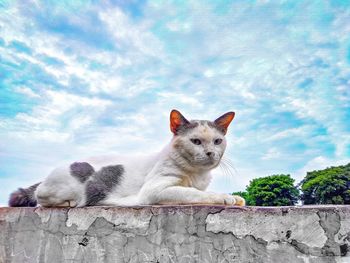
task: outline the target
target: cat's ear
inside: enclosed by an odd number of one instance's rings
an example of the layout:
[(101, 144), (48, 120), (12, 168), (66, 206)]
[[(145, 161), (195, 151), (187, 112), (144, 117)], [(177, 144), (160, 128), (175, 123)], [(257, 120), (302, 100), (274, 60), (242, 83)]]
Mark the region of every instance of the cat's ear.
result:
[(214, 122), (226, 135), (228, 127), (229, 126), (231, 122), (234, 118), (235, 114), (235, 112), (228, 112), (226, 113), (215, 120)]
[(170, 128), (172, 132), (173, 132), (175, 136), (180, 127), (186, 124), (188, 124), (190, 123), (180, 112), (176, 110), (172, 110), (170, 114)]

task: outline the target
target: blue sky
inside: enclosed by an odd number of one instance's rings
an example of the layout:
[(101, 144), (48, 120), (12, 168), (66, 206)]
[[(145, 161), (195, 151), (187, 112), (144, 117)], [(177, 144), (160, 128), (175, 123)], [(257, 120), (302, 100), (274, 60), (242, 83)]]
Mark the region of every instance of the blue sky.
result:
[(109, 153), (145, 153), (158, 150), (171, 139), (168, 122), (170, 109), (177, 108), (189, 119), (213, 119), (228, 111), (236, 111), (236, 116), (229, 130), (227, 156), (235, 166), (230, 177), (218, 169), (209, 190), (221, 192), (242, 191), (252, 178), (279, 173), (289, 173), (299, 182), (308, 171), (346, 163), (350, 161), (350, 12), (350, 1), (106, 1), (12, 1), (0, 0), (0, 204), (6, 204), (8, 195), (13, 189), (41, 181), (52, 168), (65, 162), (87, 156)]

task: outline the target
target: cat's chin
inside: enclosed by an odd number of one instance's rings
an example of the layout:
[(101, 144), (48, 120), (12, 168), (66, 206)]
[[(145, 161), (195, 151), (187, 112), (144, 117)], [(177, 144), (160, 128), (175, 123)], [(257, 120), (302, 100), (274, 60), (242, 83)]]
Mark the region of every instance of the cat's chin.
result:
[(204, 170), (208, 170), (208, 171), (213, 169), (217, 167), (220, 164), (216, 161), (212, 160), (213, 161), (208, 161), (204, 163), (201, 163), (197, 165), (200, 169)]

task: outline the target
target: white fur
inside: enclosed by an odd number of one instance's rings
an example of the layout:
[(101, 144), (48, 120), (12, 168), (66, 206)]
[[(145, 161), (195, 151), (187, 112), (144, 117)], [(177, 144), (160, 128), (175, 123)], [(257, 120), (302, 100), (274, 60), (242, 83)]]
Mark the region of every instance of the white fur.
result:
[[(198, 122), (198, 126), (192, 129), (184, 135), (176, 135), (166, 147), (159, 153), (146, 156), (134, 156), (130, 157), (120, 156), (106, 156), (94, 157), (84, 160), (93, 166), (96, 172), (104, 166), (122, 164), (124, 169), (124, 173), (121, 182), (99, 205), (107, 205), (111, 206), (122, 205), (176, 204), (202, 203), (211, 204), (227, 204), (232, 205), (236, 203), (236, 199), (232, 195), (211, 193), (205, 191), (211, 180), (210, 171), (218, 165), (226, 147), (225, 137), (216, 129), (205, 124)], [(38, 187), (35, 194), (39, 204), (43, 206), (57, 206), (61, 205), (74, 206), (85, 206), (85, 183), (81, 183), (74, 177), (70, 175), (69, 164), (54, 170)], [(198, 138), (202, 141), (202, 145), (196, 145), (191, 142), (191, 138)], [(220, 145), (216, 145), (212, 142), (218, 138), (224, 140)], [(209, 161), (207, 151), (214, 152), (213, 158)], [(190, 164), (184, 157), (186, 153), (190, 154)]]

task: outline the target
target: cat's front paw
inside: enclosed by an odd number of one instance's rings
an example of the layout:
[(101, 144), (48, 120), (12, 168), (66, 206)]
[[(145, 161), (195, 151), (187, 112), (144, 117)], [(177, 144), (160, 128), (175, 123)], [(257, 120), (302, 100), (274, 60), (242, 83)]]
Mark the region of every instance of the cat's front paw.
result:
[(227, 205), (245, 206), (245, 200), (241, 197), (236, 195), (224, 194), (218, 194), (217, 199), (215, 203)]
[(241, 197), (236, 195), (233, 195), (233, 196), (235, 199), (236, 200), (235, 205), (240, 206), (245, 206), (246, 203), (244, 198)]
[(227, 194), (222, 194), (225, 206), (226, 205), (235, 205), (236, 203), (236, 198), (235, 200), (234, 196)]
[(234, 205), (236, 203), (236, 199), (231, 195), (227, 194), (214, 194), (212, 198), (212, 203), (216, 204), (225, 205)]

